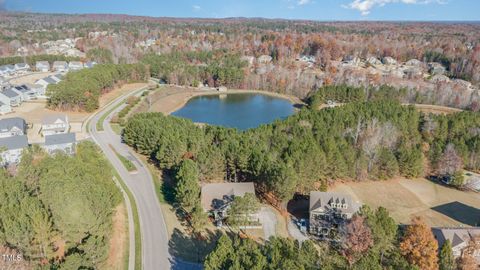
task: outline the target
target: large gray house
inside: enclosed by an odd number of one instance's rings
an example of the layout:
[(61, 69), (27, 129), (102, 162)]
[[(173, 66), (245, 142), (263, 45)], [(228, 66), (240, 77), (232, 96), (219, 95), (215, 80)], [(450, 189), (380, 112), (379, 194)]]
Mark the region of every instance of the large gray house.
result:
[(45, 143), (44, 147), (46, 151), (50, 154), (53, 154), (59, 152), (63, 152), (67, 154), (72, 155), (75, 153), (75, 149), (76, 141), (75, 133), (65, 133), (63, 134), (59, 134), (49, 135), (45, 137)]
[[(459, 227), (457, 228), (450, 227), (446, 228), (432, 228), (432, 231), (438, 243), (439, 250), (448, 239), (452, 246), (452, 251), (455, 258), (461, 257), (466, 247), (468, 246), (469, 242), (480, 237), (480, 227)], [(473, 256), (480, 265), (480, 250), (475, 250)]]
[(20, 162), (23, 150), (28, 147), (28, 140), (26, 135), (19, 136), (14, 136), (10, 137), (0, 138), (0, 159), (1, 157), (0, 164), (4, 166)]
[(25, 120), (21, 118), (17, 117), (12, 118), (1, 119), (0, 122), (0, 138), (10, 137), (15, 136), (19, 136), (26, 135), (26, 131), (27, 127)]
[(351, 197), (345, 194), (328, 192), (323, 192), (314, 191), (310, 192), (309, 213), (310, 218), (309, 223), (309, 232), (313, 235), (324, 239), (335, 240), (337, 237), (338, 231), (358, 211), (361, 206), (360, 203), (353, 201)]
[(62, 133), (68, 133), (70, 128), (69, 124), (68, 117), (67, 115), (51, 115), (43, 118), (42, 123), (42, 127), (41, 131), (43, 136), (45, 136)]
[(8, 88), (4, 90), (3, 90), (2, 94), (10, 99), (10, 106), (14, 107), (19, 106), (20, 106), (23, 101), (23, 97), (22, 93), (18, 91), (14, 88)]

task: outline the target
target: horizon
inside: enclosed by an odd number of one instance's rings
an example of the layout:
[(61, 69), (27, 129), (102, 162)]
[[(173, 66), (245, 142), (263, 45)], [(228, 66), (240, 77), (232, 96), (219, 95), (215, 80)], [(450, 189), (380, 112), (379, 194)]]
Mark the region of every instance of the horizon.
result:
[(0, 10), (11, 12), (74, 15), (91, 15), (100, 14), (133, 16), (157, 18), (208, 19), (227, 19), (231, 18), (314, 21), (323, 22), (442, 22), (480, 22), (480, 15), (475, 11), (480, 9), (480, 2), (473, 2), (466, 0), (342, 0), (338, 1), (330, 0), (267, 0), (260, 2), (249, 0), (238, 3), (232, 0), (221, 1), (217, 0), (202, 1), (196, 0), (185, 0), (174, 4), (149, 0), (142, 0), (134, 2), (127, 0), (107, 0), (99, 2), (91, 0), (74, 0), (66, 2), (59, 0), (47, 0), (40, 2), (32, 0), (17, 1), (13, 0), (0, 0)]

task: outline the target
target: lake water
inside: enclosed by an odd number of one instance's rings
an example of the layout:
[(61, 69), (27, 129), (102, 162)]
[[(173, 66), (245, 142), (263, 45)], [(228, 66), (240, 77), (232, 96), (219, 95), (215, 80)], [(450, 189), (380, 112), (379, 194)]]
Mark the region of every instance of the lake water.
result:
[(284, 119), (294, 113), (294, 107), (288, 100), (261, 94), (226, 94), (222, 95), (212, 95), (198, 96), (190, 99), (184, 107), (172, 113), (172, 115), (190, 119), (194, 122), (206, 123), (208, 124), (236, 128), (243, 130), (260, 126), (260, 125), (270, 123), (277, 119)]

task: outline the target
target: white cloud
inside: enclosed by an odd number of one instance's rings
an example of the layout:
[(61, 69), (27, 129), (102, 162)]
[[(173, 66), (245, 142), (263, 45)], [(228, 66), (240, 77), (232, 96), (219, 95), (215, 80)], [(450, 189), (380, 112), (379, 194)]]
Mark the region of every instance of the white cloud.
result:
[(440, 0), (355, 0), (347, 5), (343, 5), (343, 7), (360, 11), (362, 15), (366, 16), (370, 13), (371, 9), (378, 6), (381, 7), (391, 3), (415, 4), (429, 4), (431, 3), (444, 4), (444, 1)]
[(310, 0), (298, 0), (297, 4), (300, 5), (305, 5), (310, 3), (312, 1)]
[(192, 8), (197, 11), (202, 9), (201, 8), (199, 5), (198, 5), (193, 5)]

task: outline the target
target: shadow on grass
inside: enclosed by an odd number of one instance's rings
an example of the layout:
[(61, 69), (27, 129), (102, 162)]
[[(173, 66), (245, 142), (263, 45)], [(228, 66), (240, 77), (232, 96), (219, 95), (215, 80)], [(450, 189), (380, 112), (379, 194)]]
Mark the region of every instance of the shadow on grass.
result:
[(168, 173), (164, 172), (163, 171), (162, 176), (163, 181), (161, 181), (161, 185), (160, 189), (164, 199), (164, 201), (172, 205), (173, 205), (175, 201), (174, 186), (174, 182), (172, 178)]
[(216, 246), (218, 240), (221, 236), (223, 232), (217, 231), (214, 232), (209, 230), (205, 232), (200, 236), (196, 234), (190, 234), (182, 232), (178, 229), (174, 229), (172, 236), (170, 237), (169, 246), (169, 252), (173, 257), (182, 261), (200, 264), (204, 264), (203, 263), (206, 257)]
[(467, 205), (457, 201), (445, 204), (436, 206), (431, 208), (433, 210), (443, 214), (459, 222), (472, 226), (478, 226), (480, 223), (480, 209)]

